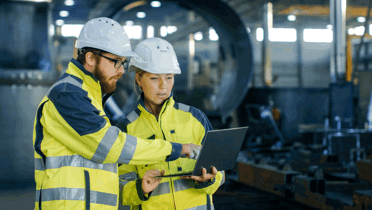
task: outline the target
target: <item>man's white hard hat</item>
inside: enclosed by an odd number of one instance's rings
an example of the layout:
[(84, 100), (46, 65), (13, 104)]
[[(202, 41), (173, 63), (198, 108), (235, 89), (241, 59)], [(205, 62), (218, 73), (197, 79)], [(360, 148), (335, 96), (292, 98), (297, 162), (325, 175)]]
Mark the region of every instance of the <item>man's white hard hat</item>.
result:
[(138, 55), (131, 58), (129, 65), (129, 71), (134, 71), (136, 67), (140, 69), (154, 74), (158, 74), (165, 73), (180, 74), (181, 72), (177, 58), (174, 50), (171, 44), (167, 41), (163, 39), (159, 38), (149, 38), (144, 40), (138, 44), (134, 52)]
[(101, 50), (120, 56), (127, 57), (137, 56), (131, 49), (130, 41), (123, 27), (117, 22), (109, 18), (103, 17), (99, 17), (101, 18), (96, 18), (89, 21), (84, 25), (76, 42), (76, 48), (81, 49), (85, 47), (95, 48)]

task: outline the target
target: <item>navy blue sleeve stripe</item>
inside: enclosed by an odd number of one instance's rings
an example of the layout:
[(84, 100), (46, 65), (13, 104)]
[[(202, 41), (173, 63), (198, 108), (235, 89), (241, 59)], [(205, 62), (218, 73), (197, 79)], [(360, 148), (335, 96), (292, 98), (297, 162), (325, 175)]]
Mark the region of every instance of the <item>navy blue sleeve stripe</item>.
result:
[(170, 142), (172, 145), (172, 151), (170, 155), (168, 157), (167, 155), (166, 162), (175, 160), (179, 158), (182, 152), (182, 144)]
[(58, 90), (61, 92), (58, 97), (55, 101), (54, 104), (59, 113), (70, 126), (81, 136), (99, 131), (101, 129), (106, 125), (106, 121), (103, 117), (99, 115), (100, 111), (95, 107), (91, 103), (91, 99), (87, 95), (87, 93), (83, 94), (80, 88), (69, 84), (65, 84), (66, 87), (58, 86), (54, 89), (62, 88), (65, 90)]
[(44, 165), (45, 163), (45, 155), (42, 153), (41, 148), (41, 143), (43, 139), (43, 127), (40, 121), (42, 116), (42, 111), (45, 104), (48, 100), (47, 100), (39, 106), (39, 108), (37, 112), (36, 129), (35, 147), (35, 151), (42, 157)]

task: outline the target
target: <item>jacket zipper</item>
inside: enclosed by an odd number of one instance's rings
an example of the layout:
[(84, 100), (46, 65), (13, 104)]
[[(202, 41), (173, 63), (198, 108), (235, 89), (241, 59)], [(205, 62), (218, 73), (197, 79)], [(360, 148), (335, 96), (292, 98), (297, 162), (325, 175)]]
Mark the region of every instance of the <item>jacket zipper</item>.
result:
[(89, 172), (85, 170), (84, 169), (85, 183), (85, 187), (86, 185), (85, 192), (85, 196), (86, 206), (86, 210), (90, 210), (90, 183)]
[[(176, 206), (174, 194), (173, 180), (172, 178), (168, 178), (170, 179), (169, 184), (170, 182), (170, 188), (171, 192), (169, 193), (171, 193), (173, 198), (174, 208), (176, 210)], [(158, 118), (158, 122), (160, 129), (162, 132), (163, 137), (166, 142), (166, 140), (165, 135), (161, 126), (161, 121), (160, 119), (165, 110), (165, 108), (162, 113), (160, 113)], [(170, 167), (170, 163), (168, 161), (168, 167), (169, 171), (171, 171)]]

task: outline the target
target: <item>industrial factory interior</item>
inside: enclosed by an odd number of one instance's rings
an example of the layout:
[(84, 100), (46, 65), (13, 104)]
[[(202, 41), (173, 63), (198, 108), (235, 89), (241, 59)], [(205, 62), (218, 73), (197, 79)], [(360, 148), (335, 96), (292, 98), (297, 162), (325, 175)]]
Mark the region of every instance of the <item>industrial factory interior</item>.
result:
[[(308, 209), (337, 210), (372, 210), (372, 84), (372, 0), (184, 0), (14, 0), (0, 2), (0, 117), (0, 210), (19, 210), (38, 209), (37, 185), (35, 179), (38, 172), (35, 153), (34, 133), (39, 105), (48, 91), (68, 69), (72, 59), (77, 59), (78, 52), (76, 44), (84, 24), (95, 18), (106, 17), (118, 22), (124, 29), (129, 39), (133, 51), (140, 42), (148, 38), (158, 37), (172, 44), (182, 73), (175, 75), (172, 93), (175, 101), (197, 108), (207, 116), (214, 130), (249, 127), (232, 169), (224, 171), (224, 181), (212, 196), (213, 207), (204, 208), (189, 208), (195, 210), (203, 209), (230, 210), (256, 209), (303, 210)], [(115, 93), (109, 98), (104, 106), (105, 115), (113, 125), (120, 119), (126, 118), (138, 105), (138, 96), (134, 88), (135, 73), (124, 68), (125, 73), (117, 80)], [(114, 209), (129, 210), (130, 206), (124, 206), (118, 201)], [(175, 206), (169, 209), (180, 209)]]

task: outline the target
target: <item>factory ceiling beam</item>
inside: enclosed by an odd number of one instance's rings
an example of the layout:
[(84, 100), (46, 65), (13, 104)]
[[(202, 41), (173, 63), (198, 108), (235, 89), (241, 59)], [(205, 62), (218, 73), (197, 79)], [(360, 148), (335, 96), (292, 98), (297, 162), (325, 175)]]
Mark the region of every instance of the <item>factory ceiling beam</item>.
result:
[[(181, 39), (186, 39), (186, 35), (185, 37), (184, 34), (194, 33), (198, 31), (204, 31), (208, 29), (209, 27), (205, 21), (204, 22), (202, 18), (196, 18), (195, 22), (191, 24), (184, 25), (183, 27), (178, 29), (177, 32), (166, 36), (166, 38), (170, 43), (175, 42), (180, 40)], [(250, 12), (258, 9), (253, 9), (262, 4), (262, 1), (256, 1), (249, 4), (246, 1), (242, 0), (235, 0), (228, 3), (231, 8), (239, 15), (242, 20), (242, 17), (248, 18), (246, 17), (250, 15)], [(173, 17), (169, 18), (173, 20)], [(269, 1), (264, 0), (268, 3)]]
[(194, 24), (189, 24), (185, 26), (181, 27), (178, 28), (177, 32), (170, 34), (165, 37), (165, 39), (171, 43), (181, 40), (185, 40), (188, 35), (189, 34), (194, 33), (198, 31), (204, 31), (208, 30), (209, 27), (207, 22), (205, 22), (202, 18), (198, 17), (198, 19), (197, 17), (193, 23)]
[[(277, 12), (278, 15), (289, 15), (291, 14), (299, 16), (327, 16), (327, 18), (330, 14), (330, 8), (329, 6), (321, 5), (294, 5), (282, 10)], [(348, 6), (346, 9), (346, 18), (354, 18), (362, 16), (366, 16), (367, 12), (367, 7), (361, 6)], [(372, 15), (372, 11), (370, 14)]]

